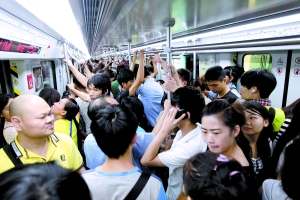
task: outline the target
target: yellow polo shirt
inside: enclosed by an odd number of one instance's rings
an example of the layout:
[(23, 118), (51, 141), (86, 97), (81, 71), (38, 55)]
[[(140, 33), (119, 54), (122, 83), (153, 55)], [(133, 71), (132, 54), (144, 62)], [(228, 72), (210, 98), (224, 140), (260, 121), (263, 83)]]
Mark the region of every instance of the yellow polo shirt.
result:
[[(30, 151), (23, 148), (19, 143), (16, 136), (14, 141), (21, 155), (20, 159), (23, 164), (44, 163), (51, 161), (56, 161), (60, 165), (65, 168), (75, 171), (80, 169), (83, 165), (83, 159), (72, 139), (67, 135), (59, 133), (55, 133), (48, 137), (49, 141), (48, 149), (46, 158), (36, 154)], [(3, 149), (0, 149), (0, 174), (10, 169), (15, 167)]]

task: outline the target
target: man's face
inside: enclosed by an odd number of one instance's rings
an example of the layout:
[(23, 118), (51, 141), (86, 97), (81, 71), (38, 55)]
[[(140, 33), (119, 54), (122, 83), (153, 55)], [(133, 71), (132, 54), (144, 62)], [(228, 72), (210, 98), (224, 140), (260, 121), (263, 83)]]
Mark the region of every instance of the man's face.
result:
[(34, 69), (34, 74), (39, 75), (41, 74), (41, 68), (38, 68)]
[(134, 82), (134, 80), (130, 80), (126, 83), (123, 83), (123, 87), (126, 91), (127, 90), (131, 87)]
[(39, 101), (33, 106), (30, 104), (25, 105), (24, 111), (22, 115), (20, 117), (20, 124), (21, 132), (26, 136), (30, 138), (43, 138), (53, 134), (54, 130), (54, 126), (53, 125), (54, 119), (51, 112), (51, 109), (48, 104), (44, 101)]
[(240, 86), (240, 90), (241, 98), (247, 100), (249, 100), (253, 98), (252, 95), (253, 97), (252, 92), (252, 88), (249, 89), (245, 86)]
[(211, 91), (215, 93), (220, 94), (224, 89), (224, 83), (225, 85), (224, 81), (222, 82), (217, 80), (215, 81), (207, 81), (208, 86)]
[(102, 94), (102, 90), (98, 88), (95, 88), (94, 84), (92, 82), (89, 86), (88, 84), (88, 92), (90, 96), (90, 98), (92, 101), (100, 96), (104, 95)]

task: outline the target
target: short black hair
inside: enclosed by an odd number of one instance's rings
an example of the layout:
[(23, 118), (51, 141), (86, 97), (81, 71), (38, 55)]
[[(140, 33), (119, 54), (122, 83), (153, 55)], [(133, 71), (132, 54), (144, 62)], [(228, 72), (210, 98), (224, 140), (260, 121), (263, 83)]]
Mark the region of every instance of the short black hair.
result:
[(111, 105), (106, 101), (106, 98), (109, 96), (105, 95), (103, 95), (97, 98), (89, 104), (88, 108), (88, 112), (87, 112), (89, 117), (91, 120), (95, 119), (96, 114), (97, 116), (97, 111), (102, 109), (106, 107), (107, 105)]
[(135, 96), (128, 96), (124, 98), (123, 98), (120, 103), (121, 107), (126, 107), (132, 111), (132, 112), (136, 114), (136, 115), (139, 120), (143, 119), (144, 113), (144, 108), (143, 104), (139, 98)]
[(12, 200), (19, 199), (27, 200), (36, 199), (58, 199), (62, 200), (75, 199), (84, 199), (89, 200), (91, 199), (90, 192), (87, 185), (84, 180), (79, 173), (64, 168), (59, 166), (56, 162), (53, 161), (44, 163), (20, 165), (7, 171), (0, 175), (0, 199)]
[(190, 86), (187, 86), (179, 88), (173, 93), (171, 100), (172, 107), (177, 105), (180, 109), (185, 109), (185, 111), (190, 112), (190, 122), (194, 124), (201, 121), (201, 115), (202, 111), (205, 106), (205, 102), (204, 98), (200, 92), (195, 88)]
[(191, 75), (189, 70), (182, 68), (178, 69), (177, 70), (177, 74), (178, 72), (179, 78), (183, 81), (187, 81), (187, 83), (188, 85), (191, 79)]
[(73, 78), (73, 82), (78, 88), (85, 89), (85, 87), (79, 82), (75, 76)]
[(230, 78), (233, 76), (234, 77), (231, 82), (234, 82), (232, 83), (236, 84), (238, 80), (242, 75), (244, 72), (244, 68), (243, 68), (239, 66), (226, 66), (224, 69), (226, 76), (228, 76)]
[(51, 108), (52, 104), (53, 106), (55, 102), (59, 102), (61, 98), (60, 93), (56, 90), (52, 88), (44, 88), (40, 91), (39, 96), (39, 97), (43, 98)]
[(136, 133), (136, 130), (138, 126), (138, 120), (135, 114), (126, 108), (122, 108), (118, 105), (108, 105), (103, 109), (96, 111), (96, 114), (92, 120), (91, 126), (91, 130), (93, 133), (95, 138), (98, 145), (104, 153), (106, 155), (110, 158), (117, 159), (125, 153), (132, 141)]
[(222, 82), (225, 77), (225, 73), (222, 67), (220, 66), (215, 66), (208, 68), (204, 76), (206, 81), (220, 81)]
[(134, 73), (129, 69), (123, 68), (125, 69), (121, 69), (117, 77), (117, 80), (119, 84), (122, 88), (122, 83), (126, 83), (131, 80), (134, 80)]
[(93, 84), (95, 88), (97, 88), (101, 90), (102, 90), (102, 94), (104, 94), (108, 91), (107, 95), (108, 94), (109, 94), (111, 90), (111, 84), (110, 80), (107, 75), (101, 74), (96, 74), (94, 75), (88, 80), (87, 85)]
[(268, 98), (275, 88), (277, 84), (277, 82), (275, 76), (270, 72), (265, 69), (261, 68), (255, 68), (257, 69), (253, 69), (249, 70), (242, 75), (241, 78), (241, 85), (247, 87), (245, 88), (249, 89), (254, 86), (256, 86), (258, 91), (259, 91), (261, 98)]

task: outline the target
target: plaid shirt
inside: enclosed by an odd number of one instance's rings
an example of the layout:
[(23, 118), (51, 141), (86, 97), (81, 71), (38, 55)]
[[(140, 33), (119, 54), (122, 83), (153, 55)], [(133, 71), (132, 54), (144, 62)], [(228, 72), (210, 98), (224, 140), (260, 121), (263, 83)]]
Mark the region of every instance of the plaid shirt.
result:
[(254, 99), (252, 100), (248, 100), (250, 101), (254, 101), (260, 103), (264, 106), (271, 106), (271, 100), (258, 99)]

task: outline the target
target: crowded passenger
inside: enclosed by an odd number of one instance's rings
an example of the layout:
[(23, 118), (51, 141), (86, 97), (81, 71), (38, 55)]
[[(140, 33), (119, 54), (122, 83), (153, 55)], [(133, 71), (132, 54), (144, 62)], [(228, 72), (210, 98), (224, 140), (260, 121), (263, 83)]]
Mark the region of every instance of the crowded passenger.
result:
[[(132, 161), (132, 150), (137, 138), (136, 131), (139, 122), (135, 114), (126, 108), (122, 108), (117, 105), (109, 105), (102, 109), (94, 111), (94, 116), (92, 119), (91, 129), (93, 133), (100, 133), (94, 135), (99, 146), (107, 157), (104, 164), (92, 170), (88, 170), (83, 175), (83, 177), (87, 183), (91, 192), (93, 199), (100, 199), (104, 197), (108, 199), (151, 199), (167, 199), (164, 189), (160, 180), (156, 176), (148, 174), (144, 174), (140, 169), (135, 166)], [(135, 192), (137, 186), (141, 189)]]
[[(96, 133), (88, 135), (84, 143), (84, 150), (86, 157), (87, 167), (93, 169), (101, 165), (105, 162), (107, 156), (103, 152), (99, 147), (96, 142), (96, 135), (102, 132), (96, 132)], [(154, 137), (154, 133), (145, 133), (145, 130), (139, 126), (138, 126), (136, 130), (137, 137), (132, 149), (132, 161), (134, 165), (140, 168), (140, 160), (146, 150), (146, 149)], [(108, 96), (101, 96), (92, 102), (89, 107), (88, 113), (91, 120), (96, 120), (96, 112), (104, 108), (109, 105), (117, 105), (118, 103), (116, 100)], [(134, 97), (126, 97), (121, 103), (122, 107), (132, 108), (132, 111), (139, 117), (138, 120), (142, 120), (140, 118), (143, 113), (142, 108), (143, 110), (142, 104), (138, 98)]]
[[(122, 88), (120, 92), (117, 96), (116, 100), (120, 103), (122, 100), (124, 98), (128, 96), (135, 96), (136, 94), (137, 89), (139, 88), (143, 81), (144, 77), (144, 53), (141, 49), (139, 52), (140, 58), (140, 63), (138, 66), (136, 77), (135, 78), (134, 72), (129, 69), (125, 69), (127, 68), (120, 70), (120, 71), (117, 78), (118, 82)], [(135, 60), (136, 56), (137, 52), (134, 52), (134, 56), (133, 60)]]
[[(285, 118), (284, 112), (279, 108), (275, 108), (271, 107), (272, 105), (271, 101), (269, 98), (270, 95), (276, 87), (277, 83), (275, 76), (270, 72), (265, 69), (261, 68), (256, 68), (258, 69), (253, 69), (249, 70), (242, 75), (240, 80), (241, 84), (240, 91), (242, 99), (249, 101), (255, 101), (260, 103), (268, 109), (271, 115), (272, 120), (271, 120), (273, 127), (273, 132), (278, 132), (281, 126), (284, 122)], [(274, 133), (272, 139), (273, 141), (276, 134)]]
[(3, 131), (3, 136), (2, 141), (4, 139), (2, 146), (3, 146), (6, 144), (10, 144), (11, 141), (14, 140), (15, 136), (17, 135), (17, 131), (11, 122), (11, 118), (9, 112), (9, 106), (13, 99), (13, 96), (9, 94), (0, 94), (0, 109), (1, 113), (0, 115), (1, 119), (4, 119), (1, 124), (4, 124)]
[(245, 102), (244, 105), (245, 108), (244, 111), (246, 119), (246, 123), (242, 127), (242, 131), (245, 137), (239, 137), (242, 148), (245, 154), (250, 155), (251, 159), (248, 160), (248, 162), (252, 162), (258, 186), (260, 186), (265, 179), (269, 177), (270, 169), (270, 162), (271, 152), (269, 144), (269, 137), (273, 132), (273, 128), (270, 122), (270, 116), (268, 110), (264, 106), (257, 102), (253, 102)]
[[(167, 196), (169, 200), (177, 199), (182, 191), (182, 171), (184, 163), (191, 157), (197, 153), (206, 151), (207, 147), (201, 133), (201, 126), (198, 122), (201, 120), (201, 113), (205, 105), (204, 100), (200, 92), (194, 88), (188, 86), (177, 89), (172, 95), (171, 102), (168, 100), (165, 101), (163, 114), (153, 131), (156, 135), (152, 142), (150, 144), (141, 160), (141, 164), (146, 166), (169, 167), (169, 176), (167, 192)], [(169, 150), (157, 154), (162, 143), (170, 131), (177, 126), (181, 129), (177, 133)], [(183, 113), (175, 118), (176, 115), (179, 110)]]
[(249, 176), (244, 170), (240, 163), (225, 156), (221, 154), (208, 152), (204, 153), (199, 153), (187, 160), (184, 166), (183, 177), (183, 192), (188, 200), (208, 199), (221, 200), (253, 200), (253, 194), (251, 194), (252, 191), (248, 188), (249, 182)]
[(299, 123), (300, 119), (300, 103), (299, 99), (290, 105), (288, 110), (284, 109), (286, 112), (287, 117), (291, 119), (286, 130), (283, 134), (279, 139), (273, 151), (273, 153), (271, 159), (271, 176), (272, 178), (276, 178), (279, 171), (282, 165), (283, 159), (283, 155), (285, 146), (291, 141), (300, 135)]
[(230, 104), (233, 104), (239, 97), (231, 91), (231, 90), (227, 84), (227, 80), (226, 75), (224, 69), (220, 66), (213, 66), (215, 67), (210, 67), (206, 72), (204, 76), (208, 86), (210, 90), (211, 91), (217, 94), (216, 98), (214, 99), (223, 99), (227, 100)]
[(50, 107), (54, 105), (55, 102), (59, 102), (61, 98), (60, 93), (56, 90), (52, 88), (45, 88), (41, 90), (38, 96), (39, 96), (45, 100), (48, 104)]
[[(241, 96), (239, 92), (237, 91), (236, 86), (238, 80), (244, 72), (243, 68), (242, 67), (234, 66), (228, 66), (224, 68), (225, 75), (226, 79), (226, 83), (230, 89), (232, 93), (233, 93), (239, 98), (241, 98)], [(209, 91), (203, 90), (206, 95), (212, 100), (217, 98), (218, 94), (211, 91)]]
[(55, 118), (54, 127), (54, 131), (68, 135), (74, 142), (76, 146), (80, 149), (81, 149), (82, 145), (82, 137), (80, 132), (79, 131), (79, 120), (78, 115), (79, 111), (79, 107), (74, 99), (68, 98), (63, 98), (59, 102), (53, 103), (55, 104), (51, 107), (51, 111)]
[(262, 200), (284, 200), (291, 199), (295, 200), (300, 198), (299, 186), (296, 182), (300, 179), (299, 162), (298, 158), (300, 149), (300, 141), (299, 136), (294, 139), (285, 147), (284, 154), (284, 160), (280, 169), (279, 177), (275, 180), (276, 179), (268, 179), (263, 182), (263, 187)]
[(74, 199), (91, 200), (90, 192), (87, 185), (82, 177), (76, 172), (63, 168), (53, 161), (46, 163), (42, 163), (22, 165), (15, 167), (0, 175), (0, 199), (11, 200), (21, 199), (24, 200), (47, 200), (53, 199), (65, 200)]
[(47, 103), (41, 98), (34, 95), (25, 94), (15, 98), (11, 103), (9, 107), (9, 113), (11, 117), (11, 122), (17, 131), (19, 133), (11, 143), (2, 149), (0, 149), (0, 158), (1, 162), (0, 169), (0, 174), (12, 168), (17, 165), (26, 164), (30, 164), (40, 162), (44, 163), (55, 160), (62, 166), (65, 168), (81, 172), (85, 170), (83, 166), (83, 160), (75, 144), (69, 136), (59, 133), (54, 133), (54, 124), (53, 126), (54, 119), (51, 112), (51, 109)]

